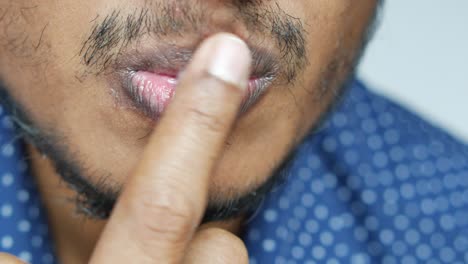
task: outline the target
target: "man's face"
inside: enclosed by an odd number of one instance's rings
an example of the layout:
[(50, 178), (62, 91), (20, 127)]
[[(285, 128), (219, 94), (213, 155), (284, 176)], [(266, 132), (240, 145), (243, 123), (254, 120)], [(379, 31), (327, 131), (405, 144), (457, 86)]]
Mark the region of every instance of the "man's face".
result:
[(223, 206), (217, 209), (236, 212), (236, 199), (252, 194), (267, 182), (295, 146), (319, 119), (331, 104), (351, 71), (360, 52), (377, 5), (375, 0), (348, 1), (342, 0), (228, 0), (224, 1), (180, 0), (80, 0), (8, 0), (0, 2), (0, 78), (5, 91), (18, 106), (27, 125), (34, 125), (25, 129), (33, 143), (55, 163), (59, 171), (79, 192), (84, 211), (98, 217), (107, 216), (110, 203), (93, 200), (113, 201), (126, 178), (138, 162), (150, 134), (163, 114), (161, 106), (150, 102), (167, 102), (163, 99), (151, 99), (151, 95), (138, 92), (139, 86), (135, 76), (156, 77), (169, 92), (155, 96), (173, 95), (168, 88), (190, 59), (192, 53), (204, 38), (218, 32), (231, 32), (246, 40), (253, 53), (254, 64), (251, 77), (252, 93), (262, 92), (260, 96), (252, 96), (246, 99), (244, 110), (226, 143), (225, 150), (214, 172), (210, 187), (210, 206)]

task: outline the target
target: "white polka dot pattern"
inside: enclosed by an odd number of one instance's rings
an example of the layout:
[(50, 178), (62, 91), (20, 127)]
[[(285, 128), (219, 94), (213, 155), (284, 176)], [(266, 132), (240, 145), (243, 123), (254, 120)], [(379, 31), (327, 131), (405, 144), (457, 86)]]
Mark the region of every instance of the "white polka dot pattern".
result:
[(403, 109), (399, 106), (366, 90), (361, 83), (355, 81), (344, 100), (318, 132), (310, 135), (300, 147), (292, 166), (288, 169), (286, 181), (271, 194), (248, 224), (245, 240), (249, 250), (251, 263), (410, 263), (468, 263), (468, 167), (468, 148), (448, 135)]
[(43, 213), (42, 213), (40, 200), (33, 181), (28, 172), (27, 166), (24, 160), (22, 142), (15, 136), (15, 132), (10, 118), (3, 110), (0, 105), (0, 252), (6, 252), (15, 255), (25, 262), (30, 263), (55, 263), (47, 230)]
[[(317, 133), (309, 135), (299, 149), (292, 166), (287, 170), (287, 180), (268, 197), (253, 219), (248, 224), (244, 240), (249, 250), (251, 263), (309, 263), (387, 263), (468, 263), (468, 154), (468, 148), (454, 139), (390, 102), (367, 91), (362, 84), (355, 82), (341, 105)], [(0, 251), (12, 253), (28, 263), (56, 263), (38, 195), (22, 155), (21, 141), (15, 140), (12, 121), (0, 106)]]

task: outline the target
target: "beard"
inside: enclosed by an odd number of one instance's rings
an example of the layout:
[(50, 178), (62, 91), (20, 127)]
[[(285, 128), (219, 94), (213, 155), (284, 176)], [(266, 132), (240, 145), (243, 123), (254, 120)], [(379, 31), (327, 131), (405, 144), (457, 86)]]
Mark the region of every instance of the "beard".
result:
[[(66, 184), (76, 194), (73, 200), (76, 206), (76, 212), (94, 219), (105, 219), (109, 217), (122, 189), (121, 185), (113, 182), (110, 175), (97, 175), (90, 170), (88, 165), (80, 161), (85, 159), (81, 158), (71, 149), (66, 145), (66, 135), (63, 135), (51, 128), (46, 129), (33, 119), (25, 107), (12, 97), (9, 91), (14, 88), (7, 87), (0, 79), (0, 103), (9, 113), (16, 126), (17, 135), (27, 143), (31, 145), (50, 160), (54, 167), (56, 172)], [(229, 199), (209, 199), (207, 207), (202, 222), (220, 221), (234, 218), (241, 215), (249, 214), (257, 209), (268, 194), (274, 189), (280, 186), (288, 176), (288, 169), (294, 160), (295, 148), (293, 148), (284, 160), (276, 166), (272, 173), (262, 185)], [(362, 38), (360, 48), (353, 51), (342, 51), (325, 66), (320, 78), (320, 87), (312, 87), (323, 94), (333, 91), (333, 100), (330, 100), (328, 110), (322, 114), (322, 120), (339, 100), (345, 89), (347, 83), (354, 75), (354, 70), (368, 41), (371, 37), (376, 24), (374, 19), (366, 33)], [(283, 43), (291, 43), (295, 44), (282, 50), (290, 51), (286, 56), (291, 64), (286, 66), (288, 82), (292, 83), (299, 72), (299, 68), (304, 66), (305, 61), (301, 58), (294, 57), (298, 50), (302, 50), (305, 43), (287, 41)], [(84, 61), (98, 67), (94, 71), (104, 71), (106, 66), (97, 61), (93, 61), (94, 58), (107, 58), (107, 56), (114, 56), (111, 50), (92, 50), (83, 55), (95, 54), (95, 57), (83, 57)], [(300, 34), (301, 30), (294, 27), (294, 23), (284, 21), (292, 31)], [(87, 45), (83, 46), (83, 51), (100, 45)], [(295, 35), (296, 40), (305, 40), (303, 36)], [(255, 9), (251, 8), (249, 17), (258, 17), (251, 14)], [(93, 42), (100, 39), (92, 39), (93, 35), (89, 35)], [(319, 120), (311, 130), (319, 125)], [(280, 45), (284, 40), (278, 39)], [(269, 25), (266, 21), (261, 25)], [(118, 22), (118, 17), (113, 19)], [(275, 21), (281, 21), (277, 17)], [(136, 21), (141, 18), (135, 17)], [(124, 38), (123, 42), (128, 42)], [(271, 32), (275, 32), (272, 28)]]

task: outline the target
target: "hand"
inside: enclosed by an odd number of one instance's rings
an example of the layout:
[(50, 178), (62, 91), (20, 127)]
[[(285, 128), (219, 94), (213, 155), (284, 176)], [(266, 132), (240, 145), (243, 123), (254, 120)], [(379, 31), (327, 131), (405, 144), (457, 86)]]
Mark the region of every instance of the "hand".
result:
[[(235, 36), (223, 33), (209, 38), (201, 46), (179, 81), (176, 95), (153, 133), (138, 165), (127, 181), (110, 218), (95, 248), (90, 262), (95, 264), (142, 263), (248, 263), (247, 252), (241, 240), (234, 235), (221, 229), (208, 228), (197, 231), (207, 203), (208, 182), (238, 113), (248, 82), (251, 60), (250, 53), (246, 45)], [(8, 255), (0, 255), (0, 263), (20, 263), (20, 261)]]
[(248, 263), (246, 248), (238, 237), (220, 229), (206, 229), (196, 232), (206, 207), (209, 180), (238, 113), (248, 83), (251, 60), (250, 53), (246, 45), (236, 37), (228, 34), (219, 34), (206, 40), (195, 54), (193, 60), (181, 78), (173, 101), (168, 108), (152, 136), (139, 164), (127, 182), (92, 256), (91, 263)]
[(3, 253), (0, 252), (0, 264), (24, 264), (24, 262), (9, 254)]

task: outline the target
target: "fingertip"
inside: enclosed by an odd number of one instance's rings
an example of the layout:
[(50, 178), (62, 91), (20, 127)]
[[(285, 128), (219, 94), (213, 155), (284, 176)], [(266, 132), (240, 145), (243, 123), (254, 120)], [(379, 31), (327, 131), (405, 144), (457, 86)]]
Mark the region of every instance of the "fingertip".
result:
[(203, 42), (197, 52), (192, 63), (196, 67), (204, 67), (203, 70), (212, 76), (222, 81), (230, 84), (242, 90), (247, 89), (249, 79), (252, 60), (250, 50), (247, 44), (241, 39), (234, 34), (226, 33), (219, 33), (210, 37)]

